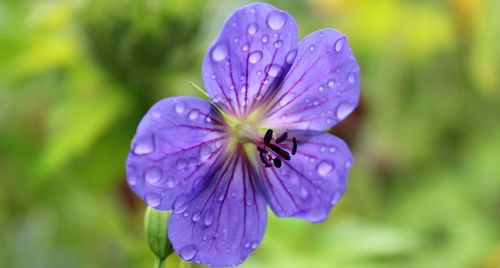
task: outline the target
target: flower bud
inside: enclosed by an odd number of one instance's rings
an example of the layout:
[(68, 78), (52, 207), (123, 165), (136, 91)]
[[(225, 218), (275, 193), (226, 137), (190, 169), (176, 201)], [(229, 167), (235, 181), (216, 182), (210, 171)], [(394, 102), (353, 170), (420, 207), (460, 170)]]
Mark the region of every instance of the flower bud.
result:
[(168, 220), (170, 216), (171, 212), (169, 211), (161, 211), (148, 207), (146, 210), (144, 222), (147, 241), (150, 248), (157, 258), (162, 261), (166, 259), (173, 251), (172, 245), (168, 238)]

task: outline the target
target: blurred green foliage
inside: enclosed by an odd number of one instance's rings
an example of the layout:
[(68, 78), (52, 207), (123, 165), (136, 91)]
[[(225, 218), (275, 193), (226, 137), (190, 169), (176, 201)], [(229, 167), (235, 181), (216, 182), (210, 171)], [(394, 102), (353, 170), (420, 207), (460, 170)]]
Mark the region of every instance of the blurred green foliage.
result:
[[(295, 1), (275, 0), (275, 5), (292, 13), (299, 24), (301, 37), (320, 28), (335, 27), (346, 33), (361, 66), (362, 98), (360, 108), (332, 131), (349, 141), (356, 158), (346, 195), (324, 224), (310, 224), (299, 220), (270, 218), (267, 234), (258, 250), (244, 263), (242, 267), (500, 267), (500, 123), (500, 1), (488, 0), (397, 1), (345, 0), (319, 0)], [(135, 128), (142, 115), (156, 100), (173, 95), (197, 95), (187, 84), (189, 79), (201, 85), (200, 68), (203, 55), (230, 12), (246, 1), (157, 0), (96, 1), (24, 1), (6, 0), (0, 2), (0, 267), (151, 267), (153, 262), (142, 227), (145, 205), (129, 191), (124, 179), (124, 163)], [(177, 262), (173, 257), (167, 265)]]

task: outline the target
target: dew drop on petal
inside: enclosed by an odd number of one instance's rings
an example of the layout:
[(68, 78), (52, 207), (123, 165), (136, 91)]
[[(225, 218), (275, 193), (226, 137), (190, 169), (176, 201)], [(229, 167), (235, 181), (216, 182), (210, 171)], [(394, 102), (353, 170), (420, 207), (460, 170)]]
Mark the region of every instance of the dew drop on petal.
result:
[(174, 201), (172, 207), (173, 208), (172, 212), (175, 214), (179, 214), (184, 212), (187, 208), (189, 199), (187, 194), (180, 194)]
[(345, 103), (340, 103), (338, 107), (337, 108), (336, 115), (339, 120), (343, 120), (344, 119), (354, 110), (355, 106), (349, 103), (347, 103), (343, 102)]
[(145, 175), (145, 179), (148, 183), (153, 184), (155, 184), (159, 182), (162, 176), (162, 171), (159, 167), (155, 166), (146, 170)]
[(129, 171), (131, 172), (127, 173), (127, 182), (128, 180), (129, 185), (133, 186), (137, 184), (137, 174), (135, 173), (135, 169), (131, 169), (134, 171)]
[(280, 101), (280, 103), (279, 101), (280, 106), (284, 106), (288, 104), (295, 96), (295, 93), (291, 92), (283, 96), (283, 97)]
[(183, 259), (188, 261), (193, 259), (196, 255), (197, 253), (197, 249), (195, 245), (187, 245), (183, 247), (182, 247), (180, 251), (180, 254)]
[(352, 166), (352, 162), (349, 160), (347, 161), (346, 161), (344, 166), (345, 166), (346, 169), (348, 169)]
[(295, 49), (291, 49), (293, 50), (290, 50), (286, 56), (286, 63), (288, 64), (292, 64), (294, 61), (297, 54), (297, 50)]
[(331, 205), (335, 205), (340, 199), (342, 195), (342, 191), (338, 190), (333, 193), (333, 196), (330, 203)]
[(247, 51), (249, 50), (249, 45), (248, 44), (244, 44), (241, 49), (246, 52)]
[(317, 169), (318, 174), (322, 176), (324, 176), (331, 172), (333, 168), (332, 164), (329, 163), (325, 161), (322, 161), (322, 162), (318, 164)]
[(258, 28), (257, 24), (253, 23), (249, 25), (247, 29), (248, 34), (253, 35), (255, 35), (258, 29)]
[(335, 81), (332, 79), (328, 81), (327, 84), (330, 88), (333, 88), (335, 85)]
[(356, 78), (354, 73), (351, 73), (349, 74), (347, 80), (348, 78), (348, 83), (353, 84), (355, 83), (355, 80)]
[(214, 213), (213, 208), (212, 210), (211, 208), (207, 210), (204, 215), (203, 221), (205, 225), (206, 226), (210, 226), (212, 223), (214, 219)]
[(199, 212), (195, 212), (192, 216), (192, 220), (193, 222), (197, 222), (199, 221), (201, 217), (201, 213)]
[(276, 40), (278, 41), (274, 42), (274, 44), (273, 44), (275, 48), (279, 48), (282, 47), (283, 43), (284, 42), (280, 40)]
[(186, 168), (187, 164), (186, 160), (182, 159), (179, 159), (177, 162), (176, 166), (178, 170), (181, 170)]
[(268, 65), (266, 68), (267, 71), (266, 71), (269, 76), (274, 77), (275, 77), (281, 74), (282, 70), (282, 67), (280, 65), (276, 64), (270, 64), (272, 65)]
[(263, 55), (261, 51), (255, 51), (251, 53), (250, 53), (248, 57), (248, 59), (249, 63), (254, 64), (260, 61), (261, 60)]
[(340, 52), (342, 49), (344, 45), (345, 39), (346, 38), (340, 38), (342, 39), (338, 39), (335, 44), (334, 47), (336, 52)]
[(144, 198), (147, 204), (152, 207), (156, 207), (161, 204), (161, 199), (160, 195), (156, 193), (151, 192), (146, 194)]
[(189, 118), (190, 120), (194, 120), (198, 118), (199, 114), (199, 111), (197, 110), (192, 110), (189, 114)]
[(184, 102), (179, 102), (177, 103), (176, 103), (174, 108), (177, 114), (180, 114), (184, 112), (186, 108), (186, 106)]
[(244, 93), (247, 91), (247, 85), (245, 84), (244, 83), (240, 89), (241, 92)]
[(315, 45), (311, 45), (309, 48), (309, 51), (313, 52), (314, 50), (315, 52)]
[(174, 178), (172, 177), (168, 177), (166, 180), (166, 187), (171, 189), (172, 188), (173, 188), (175, 184), (174, 182)]
[(133, 148), (133, 152), (137, 155), (141, 155), (148, 154), (154, 151), (153, 135), (146, 135), (138, 138), (135, 142)]
[(274, 30), (278, 30), (282, 28), (284, 25), (287, 19), (285, 13), (278, 11), (274, 11), (270, 13), (267, 18), (267, 24), (270, 28)]
[(258, 243), (259, 242), (255, 241), (251, 243), (251, 249), (256, 249), (258, 245)]
[(325, 91), (324, 90), (324, 87), (323, 86), (319, 86), (318, 90), (321, 92)]
[(268, 35), (263, 35), (261, 39), (262, 43), (266, 44), (267, 42), (268, 44), (269, 39)]
[(228, 53), (226, 45), (222, 43), (218, 43), (213, 49), (211, 55), (213, 60), (218, 62), (224, 60), (227, 56)]

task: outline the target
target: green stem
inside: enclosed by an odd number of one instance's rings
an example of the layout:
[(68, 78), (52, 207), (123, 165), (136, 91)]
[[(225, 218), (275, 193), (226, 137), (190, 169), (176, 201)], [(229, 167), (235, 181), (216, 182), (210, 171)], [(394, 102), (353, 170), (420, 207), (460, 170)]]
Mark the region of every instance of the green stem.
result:
[(155, 256), (155, 259), (154, 268), (163, 268), (165, 263), (166, 257), (165, 259), (161, 259)]

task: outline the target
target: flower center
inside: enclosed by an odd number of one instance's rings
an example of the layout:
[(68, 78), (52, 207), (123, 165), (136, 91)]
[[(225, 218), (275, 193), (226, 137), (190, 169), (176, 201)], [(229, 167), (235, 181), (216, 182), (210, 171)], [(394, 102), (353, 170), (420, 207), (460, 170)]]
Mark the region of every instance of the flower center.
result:
[[(292, 145), (291, 154), (280, 145), (287, 140), (288, 136), (288, 132), (285, 132), (275, 139), (273, 144), (273, 129), (268, 129), (265, 134), (261, 144), (257, 144), (257, 149), (260, 155), (260, 159), (266, 168), (274, 166), (279, 169), (282, 165), (282, 159), (288, 161), (291, 159), (291, 155), (295, 155), (297, 151), (297, 141), (295, 137), (292, 138)], [(276, 156), (273, 157), (273, 151)]]

